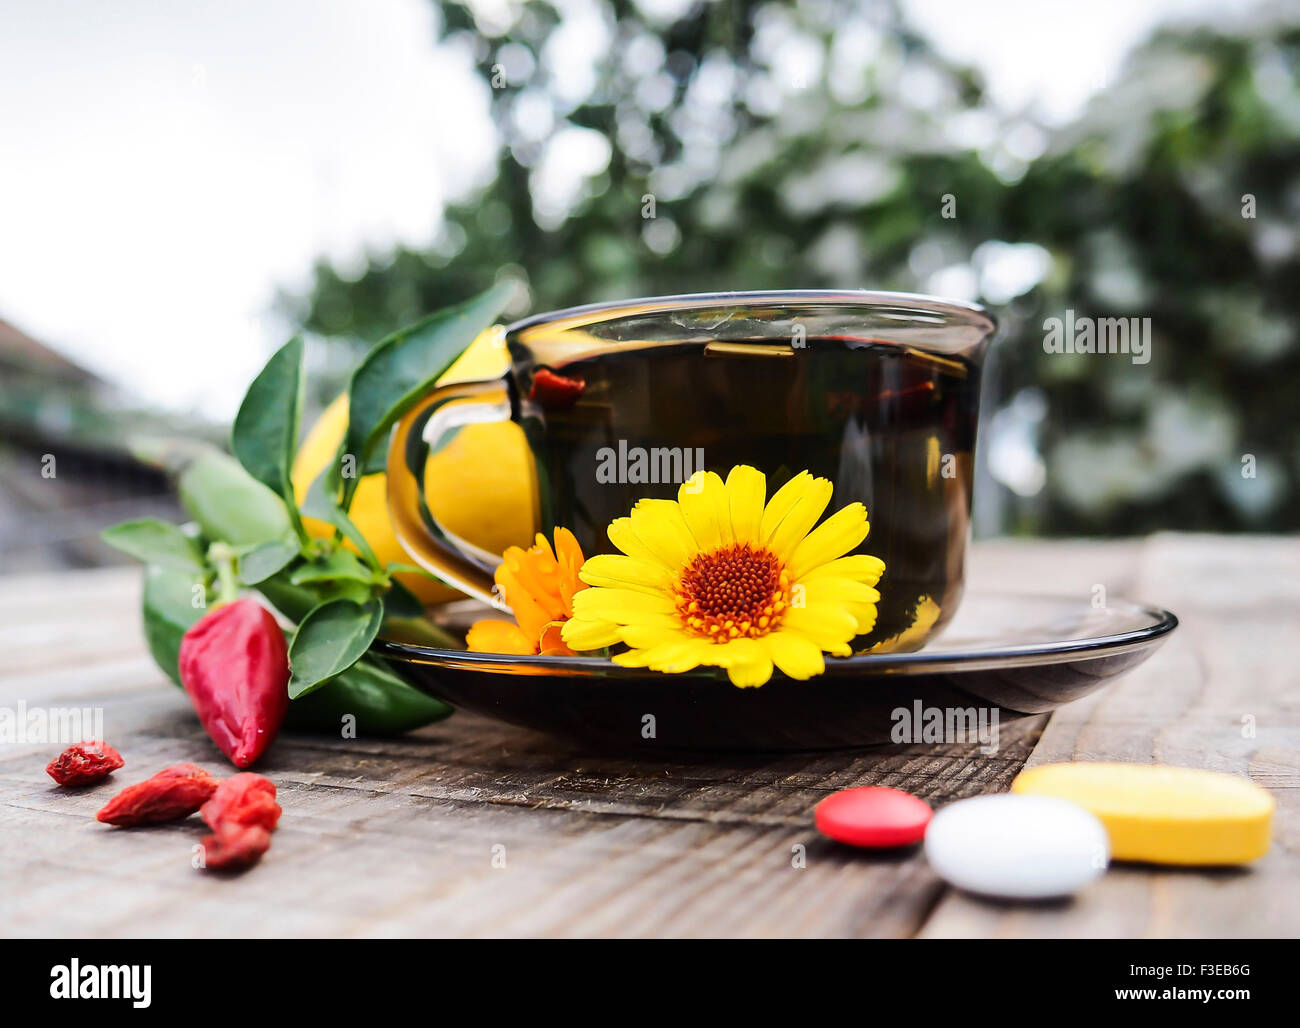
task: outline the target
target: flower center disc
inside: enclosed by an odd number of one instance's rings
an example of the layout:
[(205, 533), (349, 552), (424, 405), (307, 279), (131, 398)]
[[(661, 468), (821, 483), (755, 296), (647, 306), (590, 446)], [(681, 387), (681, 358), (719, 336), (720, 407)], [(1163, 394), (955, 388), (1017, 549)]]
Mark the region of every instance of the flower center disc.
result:
[(759, 637), (775, 628), (788, 604), (789, 581), (781, 561), (770, 551), (746, 543), (731, 545), (695, 556), (683, 570), (676, 589), (676, 608), (686, 627), (698, 635), (722, 642), (743, 636)]

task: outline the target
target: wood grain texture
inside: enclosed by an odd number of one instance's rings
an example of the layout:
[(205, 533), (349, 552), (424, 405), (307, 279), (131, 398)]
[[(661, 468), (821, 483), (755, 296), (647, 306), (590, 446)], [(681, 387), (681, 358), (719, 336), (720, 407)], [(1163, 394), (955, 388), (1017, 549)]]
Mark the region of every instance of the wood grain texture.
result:
[(1119, 863), (1098, 883), (1071, 902), (1013, 907), (947, 893), (921, 932), (930, 937), (963, 936), (1294, 937), (1300, 933), (1300, 781), (1300, 700), (1293, 656), (1300, 637), (1300, 539), (1160, 535), (1146, 542), (1131, 569), (1132, 593), (1167, 604), (1181, 617), (1181, 628), (1154, 658), (1104, 691), (1055, 712), (1028, 764), (1075, 760), (1115, 760), (1199, 767), (1248, 776), (1271, 792), (1277, 801), (1272, 851), (1247, 869), (1175, 870)]
[[(974, 746), (918, 746), (818, 754), (693, 756), (634, 762), (464, 715), (397, 740), (285, 736), (261, 769), (277, 783), (285, 813), (271, 852), (259, 867), (234, 879), (202, 874), (191, 868), (191, 849), (205, 832), (199, 821), (126, 832), (95, 823), (93, 814), (115, 790), (169, 763), (191, 759), (218, 773), (226, 770), (180, 694), (152, 667), (138, 635), (138, 576), (119, 570), (0, 579), (0, 627), (7, 657), (0, 669), (0, 704), (101, 706), (107, 733), (128, 759), (116, 783), (73, 792), (53, 788), (42, 768), (57, 747), (2, 745), (0, 751), (0, 930), (7, 935), (501, 936), (827, 936), (1173, 934), (1296, 934), (1300, 921), (1294, 905), (1263, 901), (1296, 866), (1297, 707), (1283, 653), (1300, 611), (1295, 541), (1158, 537), (1145, 543), (988, 543), (974, 548), (971, 578), (981, 585), (1089, 595), (1093, 586), (1166, 604), (1184, 616), (1186, 626), (1156, 657), (1106, 692), (1056, 713), (1003, 726), (1000, 752), (985, 756)], [(1167, 761), (1243, 771), (1274, 790), (1280, 804), (1275, 850), (1250, 871), (1212, 873), (1119, 869), (1073, 905), (1005, 908), (952, 895), (929, 871), (918, 851), (872, 858), (822, 839), (811, 826), (811, 807), (828, 792), (853, 785), (886, 783), (942, 803), (1007, 787), (1024, 763), (1080, 757)], [(1255, 715), (1256, 738), (1241, 738), (1241, 715)]]

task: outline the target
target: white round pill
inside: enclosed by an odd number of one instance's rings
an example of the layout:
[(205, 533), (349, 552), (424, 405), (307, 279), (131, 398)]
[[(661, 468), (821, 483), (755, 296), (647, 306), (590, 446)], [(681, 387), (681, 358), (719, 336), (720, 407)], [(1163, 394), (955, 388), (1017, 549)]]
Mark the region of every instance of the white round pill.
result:
[(1027, 899), (1070, 895), (1103, 874), (1110, 860), (1107, 830), (1097, 818), (1078, 804), (1052, 797), (1006, 794), (971, 798), (945, 807), (934, 816), (926, 832), (924, 850), (930, 865), (941, 878), (959, 889), (990, 896)]

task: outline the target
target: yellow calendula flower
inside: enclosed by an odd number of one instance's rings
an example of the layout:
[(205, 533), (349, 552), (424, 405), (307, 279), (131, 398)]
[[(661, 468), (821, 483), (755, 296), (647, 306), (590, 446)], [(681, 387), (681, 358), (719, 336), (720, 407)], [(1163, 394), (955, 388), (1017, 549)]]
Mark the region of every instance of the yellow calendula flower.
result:
[(573, 596), (573, 617), (562, 626), (563, 641), (574, 650), (591, 650), (623, 643), (631, 648), (611, 658), (622, 665), (678, 673), (706, 664), (725, 668), (733, 685), (761, 686), (777, 668), (794, 679), (806, 679), (824, 671), (823, 652), (848, 657), (852, 639), (874, 627), (883, 562), (872, 555), (847, 555), (865, 540), (870, 529), (864, 505), (852, 502), (817, 525), (832, 497), (832, 483), (802, 471), (766, 501), (766, 476), (744, 464), (732, 469), (725, 482), (715, 473), (698, 472), (680, 488), (677, 501), (647, 498), (609, 526), (608, 536), (620, 553), (590, 557), (582, 566), (579, 578), (590, 587)]

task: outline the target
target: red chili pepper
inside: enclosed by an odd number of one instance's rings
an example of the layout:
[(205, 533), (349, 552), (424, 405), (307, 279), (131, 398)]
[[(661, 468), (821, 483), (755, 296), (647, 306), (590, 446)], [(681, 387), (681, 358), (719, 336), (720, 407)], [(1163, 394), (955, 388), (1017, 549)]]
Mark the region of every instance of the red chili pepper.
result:
[(201, 817), (218, 835), (225, 827), (254, 826), (270, 831), (276, 827), (282, 809), (276, 801), (276, 787), (269, 779), (257, 774), (245, 772), (237, 774), (221, 782), (214, 794), (201, 808)]
[(124, 766), (123, 759), (116, 749), (101, 740), (89, 740), (69, 747), (47, 765), (46, 771), (58, 785), (83, 785), (98, 781)]
[(206, 771), (190, 763), (182, 763), (165, 769), (144, 781), (128, 787), (112, 798), (97, 814), (97, 819), (102, 822), (124, 827), (132, 827), (184, 818), (199, 809), (216, 791), (219, 782)]
[(256, 862), (270, 849), (270, 831), (255, 825), (234, 825), (226, 827), (202, 840), (203, 854), (203, 867), (208, 869), (231, 870), (246, 867)]
[(184, 634), (179, 653), (179, 675), (206, 732), (237, 767), (244, 768), (256, 761), (277, 735), (289, 706), (287, 687), (290, 672), (284, 635), (274, 617), (255, 600), (245, 597), (209, 612)]
[(540, 404), (545, 409), (561, 410), (572, 406), (585, 389), (586, 385), (584, 378), (564, 376), (544, 367), (535, 371), (529, 393), (529, 399)]

